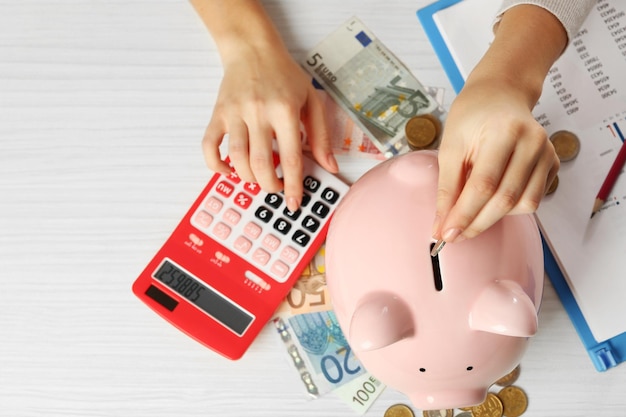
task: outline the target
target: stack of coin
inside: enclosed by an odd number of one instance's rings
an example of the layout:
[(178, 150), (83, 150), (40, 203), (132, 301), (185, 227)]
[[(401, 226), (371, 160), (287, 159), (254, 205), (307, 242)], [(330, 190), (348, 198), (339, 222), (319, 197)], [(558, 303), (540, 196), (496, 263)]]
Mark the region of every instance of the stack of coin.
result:
[(441, 121), (436, 117), (429, 114), (415, 116), (408, 120), (405, 126), (405, 133), (409, 147), (413, 150), (427, 149), (434, 148), (437, 143), (441, 133)]
[[(520, 373), (520, 366), (517, 366), (513, 371), (496, 381), (492, 387), (497, 386), (501, 387), (498, 392), (490, 389), (484, 402), (476, 406), (460, 408), (459, 413), (455, 414), (455, 410), (451, 409), (435, 410), (424, 410), (422, 414), (425, 417), (519, 417), (526, 411), (528, 404), (528, 399), (524, 391), (517, 386), (513, 385), (519, 377)], [(415, 417), (411, 408), (405, 404), (396, 404), (389, 407), (383, 417)]]

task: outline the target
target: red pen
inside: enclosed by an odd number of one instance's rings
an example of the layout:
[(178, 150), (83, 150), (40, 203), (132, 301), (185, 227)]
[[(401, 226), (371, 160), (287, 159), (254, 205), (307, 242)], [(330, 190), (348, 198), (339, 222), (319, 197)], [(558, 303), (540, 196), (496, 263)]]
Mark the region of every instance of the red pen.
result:
[(591, 218), (601, 209), (609, 195), (626, 162), (626, 145), (620, 131), (618, 132), (623, 143), (601, 187), (596, 197), (591, 214)]

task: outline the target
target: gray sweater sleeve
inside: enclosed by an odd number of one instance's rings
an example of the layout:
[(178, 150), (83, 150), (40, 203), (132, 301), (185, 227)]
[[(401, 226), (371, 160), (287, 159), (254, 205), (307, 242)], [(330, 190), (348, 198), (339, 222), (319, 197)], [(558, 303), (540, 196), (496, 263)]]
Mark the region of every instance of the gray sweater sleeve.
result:
[(545, 9), (552, 13), (563, 25), (568, 35), (568, 43), (576, 35), (587, 16), (593, 7), (597, 4), (597, 0), (528, 0), (524, 1), (512, 0), (503, 0), (501, 7), (494, 23), (498, 23), (503, 13), (507, 10), (517, 5), (524, 4), (531, 4), (536, 5)]

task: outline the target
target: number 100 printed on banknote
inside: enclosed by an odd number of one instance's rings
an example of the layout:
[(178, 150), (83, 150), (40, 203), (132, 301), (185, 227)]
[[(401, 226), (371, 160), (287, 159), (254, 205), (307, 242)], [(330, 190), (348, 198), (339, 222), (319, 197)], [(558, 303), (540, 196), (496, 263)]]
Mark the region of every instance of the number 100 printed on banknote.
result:
[(408, 120), (417, 115), (431, 114), (442, 121), (445, 112), (404, 64), (388, 50), (358, 18), (354, 17), (345, 23), (308, 53), (302, 65), (350, 115), (385, 156), (389, 157), (410, 151), (406, 138), (405, 127)]

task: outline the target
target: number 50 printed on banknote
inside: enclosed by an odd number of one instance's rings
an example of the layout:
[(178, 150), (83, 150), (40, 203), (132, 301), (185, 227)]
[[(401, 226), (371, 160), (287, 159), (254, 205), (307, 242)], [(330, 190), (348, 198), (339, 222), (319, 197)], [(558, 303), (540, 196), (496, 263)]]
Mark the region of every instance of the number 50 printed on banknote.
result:
[(351, 116), (387, 158), (410, 151), (405, 132), (405, 126), (408, 120), (417, 115), (431, 114), (443, 122), (445, 111), (401, 61), (385, 47), (365, 25), (354, 16), (345, 23), (308, 53), (303, 62), (304, 67)]

